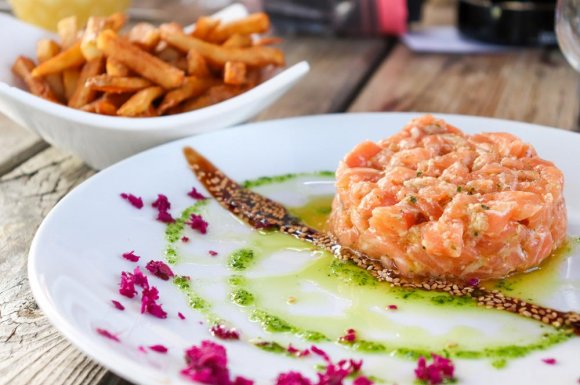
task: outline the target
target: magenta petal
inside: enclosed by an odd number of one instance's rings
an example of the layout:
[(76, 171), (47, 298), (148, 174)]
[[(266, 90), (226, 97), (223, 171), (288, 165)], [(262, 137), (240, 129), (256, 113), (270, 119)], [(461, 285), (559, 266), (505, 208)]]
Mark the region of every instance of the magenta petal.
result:
[(141, 209), (143, 206), (143, 202), (141, 197), (137, 197), (132, 194), (122, 193), (119, 195), (123, 198), (122, 199), (126, 200), (133, 206), (138, 209)]
[(163, 345), (158, 344), (156, 345), (152, 345), (148, 347), (151, 350), (160, 353), (166, 353), (168, 350), (168, 348)]
[(116, 342), (120, 342), (120, 340), (117, 336), (106, 330), (101, 328), (96, 328), (97, 333), (102, 336), (106, 338), (110, 339)]

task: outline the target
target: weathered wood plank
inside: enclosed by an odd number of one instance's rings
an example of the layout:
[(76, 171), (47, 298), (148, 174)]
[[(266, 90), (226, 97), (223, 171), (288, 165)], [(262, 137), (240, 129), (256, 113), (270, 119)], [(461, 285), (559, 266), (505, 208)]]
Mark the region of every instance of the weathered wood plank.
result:
[(467, 55), (415, 54), (403, 45), (398, 45), (390, 56), (386, 58), (349, 110), (353, 112), (370, 111), (417, 111), (464, 114), (496, 117), (523, 121), (557, 127), (570, 130), (578, 130), (580, 79), (557, 50), (527, 50), (491, 55)]
[(37, 135), (31, 133), (22, 127), (8, 119), (5, 115), (0, 114), (0, 147), (3, 151), (0, 151), (0, 175), (2, 175), (22, 162), (46, 148), (48, 144), (40, 139)]
[(359, 86), (366, 80), (369, 74), (386, 54), (388, 47), (387, 41), (382, 39), (343, 39), (313, 38), (297, 38), (282, 46), (287, 54), (288, 63), (296, 63), (302, 60), (309, 60), (311, 67), (310, 73), (277, 102), (256, 118), (256, 120), (264, 120), (329, 112), (343, 112), (359, 90)]
[(106, 371), (90, 362), (84, 355), (70, 345), (48, 322), (37, 306), (29, 289), (26, 269), (28, 249), (34, 233), (40, 222), (57, 201), (73, 187), (94, 173), (79, 160), (51, 148), (34, 157), (16, 169), (0, 178), (0, 233), (3, 240), (0, 244), (0, 327), (0, 384), (47, 384), (52, 383), (73, 384), (86, 383), (101, 378)]
[[(120, 385), (128, 383), (107, 371), (74, 348), (53, 328), (37, 307), (30, 292), (26, 272), (26, 258), (31, 240), (40, 222), (57, 201), (76, 185), (94, 173), (78, 159), (53, 148), (48, 148), (0, 178), (0, 237), (3, 241), (0, 245), (0, 285), (0, 344), (0, 385), (73, 384), (95, 384)], [(341, 42), (324, 39), (299, 39), (286, 42), (284, 47), (290, 64), (305, 59), (311, 63), (313, 69), (309, 78), (258, 118), (264, 119), (300, 114), (333, 112), (343, 108), (359, 87), (373, 65), (384, 51), (385, 43), (378, 41), (357, 40)]]

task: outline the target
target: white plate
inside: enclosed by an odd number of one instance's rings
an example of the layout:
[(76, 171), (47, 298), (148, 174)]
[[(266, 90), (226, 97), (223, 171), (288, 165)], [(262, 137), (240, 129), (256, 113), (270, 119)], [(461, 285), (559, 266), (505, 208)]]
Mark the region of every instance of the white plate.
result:
[[(117, 292), (120, 271), (132, 269), (135, 265), (120, 258), (121, 253), (131, 250), (142, 256), (141, 265), (152, 259), (163, 259), (165, 247), (164, 226), (155, 220), (150, 203), (157, 193), (167, 194), (172, 203), (174, 216), (194, 202), (184, 194), (193, 186), (200, 186), (181, 156), (182, 146), (194, 146), (237, 181), (264, 176), (335, 169), (339, 159), (357, 143), (367, 138), (375, 140), (391, 135), (417, 114), (394, 113), (390, 114), (357, 114), (317, 116), (252, 124), (234, 129), (183, 139), (139, 154), (95, 175), (64, 198), (44, 220), (32, 244), (29, 259), (29, 273), (32, 290), (40, 306), (55, 326), (79, 348), (119, 375), (141, 384), (170, 384), (187, 383), (179, 374), (185, 348), (210, 337), (206, 325), (197, 323), (205, 317), (187, 307), (184, 297), (172, 284), (149, 278), (160, 289), (162, 302), (170, 318), (161, 320), (139, 313), (139, 301), (120, 297)], [(227, 270), (221, 266), (229, 251), (245, 243), (253, 232), (219, 208), (210, 205), (207, 214), (210, 225), (207, 237), (188, 232), (192, 240), (182, 251), (188, 261), (175, 265), (175, 272), (192, 276), (192, 282), (203, 285), (199, 289), (214, 305), (214, 310), (240, 328), (244, 338), (261, 336), (306, 347), (308, 343), (290, 336), (265, 333), (238, 308), (230, 304), (221, 277)], [(502, 370), (493, 369), (488, 360), (456, 360), (456, 371), (461, 384), (575, 384), (579, 375), (577, 363), (580, 339), (576, 338), (543, 351), (512, 361)], [(580, 135), (525, 123), (463, 116), (440, 116), (469, 133), (485, 131), (509, 131), (532, 143), (543, 157), (555, 161), (567, 177), (565, 191), (570, 222), (569, 233), (580, 235), (580, 180), (576, 178), (578, 165), (576, 153), (580, 147)], [(512, 327), (514, 335), (538, 326), (504, 313), (479, 311), (471, 315), (450, 311), (449, 315), (434, 307), (421, 317), (415, 312), (402, 309), (392, 316), (397, 322), (428, 329), (431, 336), (443, 333), (452, 325), (466, 325), (481, 331), (480, 340), (498, 338), (497, 329)], [(298, 369), (313, 378), (316, 358), (294, 359), (261, 351), (246, 342), (226, 342), (233, 373), (256, 379), (258, 384), (270, 384), (278, 372)], [(382, 355), (359, 355), (332, 343), (321, 344), (334, 357), (365, 357), (364, 370), (401, 385), (413, 383), (415, 362)], [(562, 266), (560, 277), (571, 285), (544, 300), (550, 304), (566, 310), (579, 309), (580, 255), (576, 249)], [(262, 274), (292, 270), (312, 257), (309, 253), (282, 252), (274, 255), (274, 262), (261, 264)], [(293, 204), (304, 200), (307, 195), (330, 191), (329, 184), (300, 184), (299, 192), (291, 194), (265, 188), (274, 198)], [(312, 295), (328, 299), (308, 311), (314, 317), (341, 311), (350, 305), (338, 296), (318, 292)], [(118, 197), (122, 191), (143, 196), (146, 206), (138, 211)], [(171, 349), (168, 355), (140, 353), (137, 346), (163, 343)], [(123, 343), (116, 343), (95, 334), (97, 326), (119, 334)], [(119, 299), (128, 308), (123, 313), (110, 305), (110, 299)], [(547, 357), (557, 358), (558, 364), (550, 367), (540, 361)], [(208, 249), (217, 249), (221, 254), (213, 259), (205, 254)], [(175, 317), (178, 310), (187, 315), (185, 322)], [(314, 325), (325, 332), (325, 324)]]
[[(11, 72), (11, 66), (18, 55), (24, 55), (35, 59), (36, 42), (42, 38), (55, 38), (53, 34), (20, 21), (10, 15), (0, 14), (0, 46), (3, 47), (0, 57), (0, 111), (19, 124), (36, 133), (51, 144), (74, 153), (94, 168), (100, 169), (143, 150), (159, 144), (195, 134), (217, 130), (247, 121), (268, 107), (286, 92), (310, 70), (307, 62), (301, 62), (276, 74), (256, 87), (238, 96), (212, 106), (195, 111), (174, 115), (150, 118), (131, 118), (113, 117), (89, 113), (47, 101), (20, 88), (20, 83)], [(224, 20), (238, 19), (247, 15), (247, 9), (241, 5), (235, 4), (214, 15)]]

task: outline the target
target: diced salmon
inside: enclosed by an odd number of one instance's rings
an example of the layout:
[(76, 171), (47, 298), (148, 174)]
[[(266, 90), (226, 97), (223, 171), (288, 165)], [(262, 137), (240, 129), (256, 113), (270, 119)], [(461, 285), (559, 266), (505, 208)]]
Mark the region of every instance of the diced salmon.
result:
[(328, 227), (342, 244), (359, 250), (408, 276), (466, 279), (476, 277), (480, 279), (498, 278), (536, 266), (565, 241), (567, 221), (563, 191), (564, 175), (553, 163), (539, 158), (533, 147), (510, 133), (487, 133), (470, 136), (441, 120), (427, 115), (412, 121), (398, 133), (377, 143), (366, 141), (355, 147), (340, 164), (337, 171), (337, 190)]

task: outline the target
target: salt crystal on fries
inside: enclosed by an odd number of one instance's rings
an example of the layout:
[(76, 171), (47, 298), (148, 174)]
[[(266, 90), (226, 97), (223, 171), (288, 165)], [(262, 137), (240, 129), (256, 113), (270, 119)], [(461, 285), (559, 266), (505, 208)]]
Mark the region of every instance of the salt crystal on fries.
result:
[(120, 116), (127, 116), (132, 117), (145, 113), (149, 110), (152, 105), (153, 101), (162, 95), (165, 91), (162, 87), (156, 86), (146, 88), (140, 91), (135, 94), (125, 103), (118, 109), (117, 114)]
[(184, 72), (166, 63), (154, 56), (139, 48), (123, 38), (119, 37), (116, 33), (110, 30), (105, 30), (99, 34), (97, 41), (97, 47), (104, 52), (107, 56), (112, 57), (142, 76), (168, 89), (179, 87), (183, 83), (185, 76)]
[(34, 78), (31, 73), (35, 65), (31, 59), (20, 55), (12, 67), (12, 72), (24, 81), (33, 94), (54, 102), (58, 102), (57, 98), (46, 81), (41, 78)]
[(129, 93), (136, 92), (153, 85), (149, 80), (137, 77), (130, 77), (112, 76), (107, 74), (105, 75), (94, 76), (87, 79), (84, 85), (85, 87), (95, 91), (100, 91), (112, 93)]

